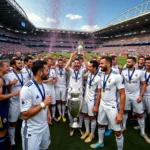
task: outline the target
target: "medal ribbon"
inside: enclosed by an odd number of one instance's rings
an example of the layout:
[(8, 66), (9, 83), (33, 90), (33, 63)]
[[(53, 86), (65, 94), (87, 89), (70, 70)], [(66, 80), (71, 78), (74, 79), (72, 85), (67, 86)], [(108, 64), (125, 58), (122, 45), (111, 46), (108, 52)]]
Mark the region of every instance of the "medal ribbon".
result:
[(130, 72), (128, 68), (128, 74), (129, 82), (131, 82), (133, 74), (134, 74), (135, 70), (135, 68), (134, 68), (131, 74), (131, 75), (130, 77)]
[(43, 84), (41, 84), (42, 86), (43, 94), (39, 86), (35, 80), (33, 78), (32, 80), (33, 82), (37, 88), (42, 98), (42, 101), (44, 101), (45, 97), (45, 92)]
[(106, 82), (105, 80), (105, 76), (104, 74), (103, 86), (103, 91), (105, 91), (105, 88), (108, 80), (112, 72), (112, 70), (111, 70), (108, 75), (106, 79)]
[(23, 76), (21, 72), (21, 80), (19, 77), (17, 73), (13, 70), (14, 73), (18, 79), (22, 87), (24, 83), (23, 82)]

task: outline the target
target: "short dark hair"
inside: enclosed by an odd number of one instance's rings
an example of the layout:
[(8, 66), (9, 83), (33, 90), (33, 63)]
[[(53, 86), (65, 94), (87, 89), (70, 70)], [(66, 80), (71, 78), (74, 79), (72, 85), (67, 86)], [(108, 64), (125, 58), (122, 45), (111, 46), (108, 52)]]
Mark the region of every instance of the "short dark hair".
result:
[(19, 60), (21, 61), (21, 58), (19, 57), (17, 57), (13, 59), (10, 61), (10, 66), (15, 65), (16, 65), (16, 61)]
[(34, 62), (33, 61), (33, 65), (31, 69), (32, 71), (34, 76), (37, 75), (37, 74), (39, 70), (44, 68), (44, 65), (48, 64), (47, 63), (47, 62), (42, 60), (38, 60)]
[(130, 56), (128, 57), (126, 58), (128, 59), (132, 59), (136, 64), (136, 58), (131, 56)]
[(111, 56), (111, 59), (114, 60), (115, 60), (116, 57), (117, 59), (117, 56), (113, 56), (115, 55)]
[(4, 65), (4, 63), (9, 63), (6, 61), (0, 61), (0, 67), (3, 67)]
[(91, 63), (94, 68), (96, 67), (96, 71), (98, 69), (99, 65), (99, 63), (95, 60), (91, 60), (90, 63), (90, 65)]
[(75, 61), (79, 61), (80, 63), (80, 59), (76, 58), (76, 59), (73, 60)]
[(149, 60), (150, 60), (150, 57), (148, 57), (144, 59), (146, 60), (144, 61)]
[(139, 56), (139, 60), (141, 58), (145, 59), (145, 57), (143, 56)]
[(34, 59), (30, 56), (26, 56), (24, 59), (24, 62), (28, 62), (31, 58), (32, 61)]
[(101, 59), (101, 60), (104, 59), (111, 64), (109, 65), (112, 66), (112, 58), (108, 56), (103, 56)]

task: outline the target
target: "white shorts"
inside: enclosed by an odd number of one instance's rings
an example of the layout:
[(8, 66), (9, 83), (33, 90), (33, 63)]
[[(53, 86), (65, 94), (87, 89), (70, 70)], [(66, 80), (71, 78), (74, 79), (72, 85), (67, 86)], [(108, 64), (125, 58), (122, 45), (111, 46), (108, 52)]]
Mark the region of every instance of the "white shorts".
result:
[(53, 97), (52, 98), (52, 100), (51, 104), (54, 105), (56, 104), (56, 100), (55, 89), (53, 86), (51, 89), (49, 89), (48, 93), (49, 91), (49, 96)]
[(66, 101), (66, 87), (57, 87), (55, 88), (56, 94), (56, 100), (59, 100)]
[(87, 116), (95, 116), (94, 111), (93, 113), (93, 108), (95, 103), (94, 100), (90, 100), (92, 101), (88, 100), (88, 101), (84, 100), (82, 107), (82, 111), (81, 109), (82, 113), (85, 113), (89, 115)]
[(135, 97), (130, 96), (132, 97), (126, 96), (126, 101), (124, 110), (131, 110), (131, 105), (133, 105), (133, 108), (136, 113), (141, 114), (144, 112), (143, 109), (143, 103), (142, 102), (140, 103), (137, 102), (138, 97), (139, 96)]
[(31, 136), (26, 136), (26, 138), (24, 134), (22, 130), (22, 146), (23, 150), (44, 150), (48, 149), (49, 146), (51, 142), (50, 140), (50, 136), (49, 127), (47, 127), (42, 133), (36, 134), (31, 134)]
[(143, 109), (148, 111), (147, 112), (149, 115), (150, 113), (150, 96), (144, 96), (143, 99), (142, 103), (143, 101)]
[(8, 118), (9, 122), (17, 122), (20, 117), (21, 114), (20, 109), (20, 104), (15, 104), (10, 101), (9, 108), (9, 113)]
[(120, 124), (116, 124), (116, 117), (118, 113), (118, 109), (116, 108), (107, 108), (102, 105), (99, 106), (98, 119), (98, 124), (103, 125), (108, 125), (108, 122), (112, 130), (117, 131), (121, 131), (121, 126)]

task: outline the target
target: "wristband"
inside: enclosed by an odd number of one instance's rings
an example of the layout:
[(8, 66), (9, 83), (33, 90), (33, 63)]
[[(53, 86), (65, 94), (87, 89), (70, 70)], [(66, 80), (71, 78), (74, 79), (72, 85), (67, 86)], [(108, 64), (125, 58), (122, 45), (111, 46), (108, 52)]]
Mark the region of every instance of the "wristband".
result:
[(41, 104), (40, 102), (40, 106), (43, 108), (41, 109), (45, 109), (46, 105), (42, 102)]

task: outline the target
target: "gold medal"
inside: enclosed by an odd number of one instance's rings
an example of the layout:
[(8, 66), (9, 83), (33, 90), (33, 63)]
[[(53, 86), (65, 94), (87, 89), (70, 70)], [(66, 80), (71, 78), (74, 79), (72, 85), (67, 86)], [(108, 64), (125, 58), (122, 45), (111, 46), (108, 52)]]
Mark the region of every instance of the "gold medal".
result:
[(131, 84), (131, 81), (129, 81), (129, 84)]
[(77, 80), (74, 81), (77, 82)]
[(105, 89), (103, 89), (103, 92), (105, 92)]
[(89, 90), (91, 87), (92, 86), (89, 86)]
[(62, 75), (59, 76), (62, 77)]

